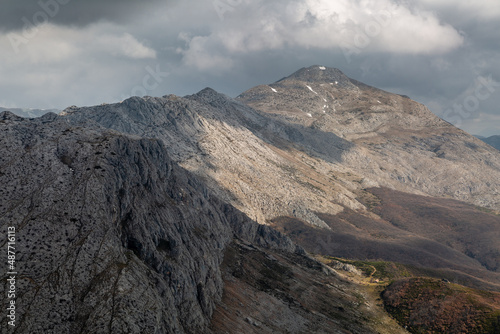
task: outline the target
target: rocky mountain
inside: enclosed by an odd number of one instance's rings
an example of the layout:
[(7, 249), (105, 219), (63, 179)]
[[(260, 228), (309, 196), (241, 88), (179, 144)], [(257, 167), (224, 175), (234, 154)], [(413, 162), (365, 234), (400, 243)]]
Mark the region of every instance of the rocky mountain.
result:
[(500, 135), (493, 135), (495, 136), (485, 137), (477, 137), (480, 139), (491, 146), (497, 149), (498, 150), (500, 150)]
[[(132, 98), (119, 104), (84, 108), (68, 108), (62, 116), (71, 121), (92, 120), (107, 128), (144, 137), (161, 139), (169, 149), (174, 160), (203, 179), (219, 196), (261, 224), (267, 224), (279, 217), (289, 217), (334, 234), (339, 238), (346, 236), (341, 231), (349, 230), (356, 240), (363, 234), (359, 228), (352, 230), (350, 220), (345, 220), (341, 229), (332, 227), (329, 218), (354, 211), (372, 222), (374, 213), (368, 209), (364, 199), (374, 196), (366, 189), (380, 186), (410, 194), (452, 198), (499, 210), (500, 156), (496, 150), (435, 116), (424, 106), (405, 97), (385, 92), (348, 78), (338, 70), (314, 66), (300, 71), (273, 84), (250, 89), (235, 100), (208, 89), (187, 97), (167, 96), (159, 98)], [(473, 258), (464, 247), (444, 242), (437, 236), (435, 241), (442, 250), (436, 255), (442, 259), (457, 251), (475, 263), (475, 269), (467, 265), (466, 273), (487, 277), (493, 275), (494, 284), (500, 283), (498, 275), (481, 264), (491, 260)], [(377, 236), (376, 244), (391, 250), (395, 243), (404, 244), (398, 235), (408, 235), (407, 228), (392, 226), (399, 231), (388, 238), (380, 225), (368, 224), (362, 228), (370, 235)], [(428, 266), (426, 259), (416, 253), (429, 251), (428, 235), (416, 230), (409, 235), (414, 240), (406, 258), (419, 259), (418, 264)], [(494, 263), (500, 261), (500, 246), (497, 241), (498, 225), (491, 224), (486, 235)], [(375, 255), (371, 247), (359, 247), (358, 256), (369, 258)], [(348, 254), (352, 248), (345, 244), (335, 247), (340, 252)], [(437, 261), (432, 266), (450, 268), (445, 262)], [(463, 230), (458, 238), (477, 242), (474, 238), (462, 238)], [(395, 260), (386, 252), (382, 252), (387, 260)], [(464, 262), (454, 257), (456, 264)]]
[[(229, 324), (221, 319), (229, 315), (235, 328), (246, 328), (245, 333), (266, 333), (277, 329), (305, 332), (376, 333), (381, 320), (379, 314), (353, 296), (359, 290), (330, 269), (310, 258), (285, 236), (267, 226), (257, 224), (232, 206), (219, 200), (196, 176), (180, 167), (169, 158), (166, 146), (159, 140), (127, 135), (103, 128), (92, 122), (79, 122), (49, 114), (37, 119), (25, 119), (4, 111), (0, 116), (1, 153), (0, 157), (0, 224), (3, 228), (14, 227), (16, 232), (15, 287), (15, 327), (8, 324), (9, 318), (1, 317), (2, 333), (225, 333)], [(272, 320), (262, 307), (257, 314), (255, 304), (264, 300), (274, 303), (273, 315), (281, 321)], [(393, 333), (404, 333), (386, 314), (385, 319)], [(239, 301), (236, 306), (230, 291), (238, 285)], [(0, 276), (4, 282), (10, 277), (3, 268)], [(1, 292), (5, 297), (8, 286), (4, 283)], [(241, 308), (242, 303), (253, 303), (253, 307)], [(2, 239), (2, 247), (6, 248), (7, 239)]]
[(442, 197), (449, 197), (500, 210), (499, 177), (500, 160), (498, 152), (485, 145), (481, 141), (438, 118), (424, 106), (404, 96), (389, 93), (348, 78), (338, 70), (316, 66), (301, 70), (273, 84), (255, 87), (239, 96), (239, 100), (265, 113), (272, 118), (334, 134), (355, 145), (342, 154), (342, 164), (356, 172), (362, 180), (366, 179), (376, 184), (404, 191)]
[(6, 186), (0, 191), (1, 226), (14, 223), (21, 240), (26, 240), (19, 252), (19, 272), (23, 272), (20, 305), (30, 305), (29, 311), (21, 308), (19, 334), (39, 331), (70, 332), (79, 326), (86, 332), (207, 333), (339, 332), (352, 333), (405, 333), (383, 312), (371, 285), (353, 283), (356, 278), (332, 261), (333, 270), (309, 258), (304, 250), (330, 257), (367, 261), (380, 260), (400, 263), (415, 272), (485, 290), (500, 289), (500, 155), (497, 150), (433, 115), (426, 107), (410, 99), (371, 87), (349, 78), (336, 69), (312, 65), (272, 84), (257, 86), (232, 99), (209, 88), (191, 96), (133, 97), (120, 103), (64, 110), (59, 116), (52, 114), (31, 121), (6, 113), (1, 114), (2, 157), (0, 161), (0, 177)]
[[(165, 143), (174, 159), (182, 166), (203, 178), (220, 196), (260, 223), (284, 213), (306, 219), (312, 223), (323, 226), (323, 222), (314, 215), (313, 210), (335, 214), (343, 209), (338, 203), (361, 209), (361, 204), (354, 200), (355, 196), (349, 189), (350, 184), (345, 185), (322, 172), (315, 175), (310, 174), (312, 167), (325, 168), (333, 173), (345, 172), (343, 167), (329, 162), (340, 161), (342, 155), (352, 144), (330, 133), (325, 133), (313, 129), (271, 120), (261, 113), (210, 89), (205, 89), (197, 94), (183, 98), (175, 96), (167, 96), (160, 98), (131, 98), (119, 104), (66, 110), (62, 114), (66, 119), (80, 121), (90, 119), (107, 128), (148, 138), (158, 138)], [(328, 162), (310, 156), (306, 152), (327, 157)], [(302, 158), (295, 158), (302, 153)]]

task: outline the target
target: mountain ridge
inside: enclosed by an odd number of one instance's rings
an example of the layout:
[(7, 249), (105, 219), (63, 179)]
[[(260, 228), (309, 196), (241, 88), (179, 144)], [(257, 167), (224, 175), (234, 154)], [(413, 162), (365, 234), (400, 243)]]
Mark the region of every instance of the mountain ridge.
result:
[[(257, 224), (229, 204), (222, 202), (199, 179), (169, 159), (167, 147), (159, 140), (125, 134), (104, 128), (93, 121), (72, 120), (51, 113), (36, 119), (27, 119), (3, 111), (0, 115), (0, 137), (6, 145), (1, 147), (0, 166), (0, 226), (15, 226), (18, 240), (16, 264), (18, 295), (16, 299), (16, 333), (222, 333), (229, 322), (219, 320), (221, 310), (238, 312), (230, 323), (236, 328), (244, 326), (247, 333), (261, 333), (283, 328), (325, 331), (334, 329), (341, 333), (376, 333), (382, 316), (394, 333), (405, 333), (386, 315), (374, 312), (372, 306), (356, 303), (357, 287), (347, 283), (334, 271), (307, 256), (302, 248), (294, 244), (289, 238), (267, 226)], [(271, 301), (276, 307), (273, 312), (281, 324), (270, 318), (265, 309), (253, 314), (256, 305), (252, 293)], [(240, 300), (253, 305), (239, 310), (227, 296), (234, 284), (239, 286)], [(7, 317), (2, 317), (2, 328), (8, 328)], [(301, 288), (290, 291), (289, 283)]]

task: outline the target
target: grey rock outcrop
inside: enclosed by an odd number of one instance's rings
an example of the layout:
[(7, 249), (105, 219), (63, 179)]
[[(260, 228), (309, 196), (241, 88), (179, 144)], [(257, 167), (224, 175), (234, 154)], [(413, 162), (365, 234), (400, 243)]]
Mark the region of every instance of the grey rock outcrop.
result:
[(82, 108), (70, 108), (62, 113), (70, 121), (92, 120), (107, 128), (143, 137), (161, 139), (169, 149), (171, 157), (183, 167), (201, 177), (217, 195), (263, 225), (274, 217), (285, 215), (296, 217), (321, 228), (328, 228), (315, 212), (334, 214), (342, 211), (344, 207), (356, 210), (364, 208), (355, 194), (366, 187), (383, 186), (411, 193), (453, 198), (498, 210), (500, 206), (500, 157), (497, 151), (432, 114), (426, 107), (406, 97), (386, 92), (363, 84), (346, 76), (340, 70), (317, 66), (303, 69), (273, 84), (256, 86), (234, 100), (207, 88), (194, 95), (183, 97), (170, 95), (159, 98), (148, 97), (142, 98), (135, 97), (116, 104)]
[[(320, 229), (320, 235), (332, 235), (342, 241), (342, 230), (352, 231), (355, 241), (358, 233), (379, 234), (386, 227), (371, 225), (363, 232), (348, 219), (337, 226), (330, 226), (326, 217), (355, 211), (368, 220), (374, 218), (364, 197), (372, 197), (365, 189), (379, 186), (414, 194), (457, 199), (498, 211), (500, 203), (500, 156), (496, 150), (435, 116), (424, 106), (404, 96), (393, 94), (365, 85), (342, 74), (339, 70), (313, 65), (273, 84), (254, 87), (234, 100), (207, 88), (192, 96), (180, 97), (175, 96), (132, 98), (113, 105), (67, 109), (64, 118), (73, 123), (91, 120), (105, 127), (143, 137), (160, 139), (170, 151), (172, 158), (182, 166), (199, 176), (218, 196), (260, 223), (266, 224), (278, 217), (289, 217), (291, 221), (301, 221)], [(347, 258), (352, 252), (345, 242), (336, 246)], [(421, 245), (407, 252), (410, 259), (426, 249)], [(464, 248), (449, 250), (474, 261), (472, 254), (464, 254)], [(496, 255), (496, 246), (489, 250)], [(398, 233), (407, 234), (396, 226)], [(410, 235), (419, 238), (423, 235)]]
[(330, 266), (334, 269), (341, 270), (350, 273), (358, 275), (361, 275), (361, 272), (354, 266), (350, 264), (339, 262), (341, 261), (334, 261), (332, 265), (331, 263)]
[[(231, 206), (219, 200), (194, 176), (172, 162), (162, 141), (129, 136), (81, 121), (77, 126), (54, 114), (48, 114), (38, 119), (28, 120), (3, 111), (0, 115), (1, 150), (0, 155), (0, 225), (4, 231), (8, 225), (16, 228), (17, 314), (15, 333), (206, 333), (216, 301), (221, 297), (223, 285), (220, 267), (227, 244), (236, 237), (261, 246), (299, 253), (304, 253), (286, 237), (266, 226), (260, 226)], [(2, 328), (7, 329), (7, 317), (2, 317)], [(3, 268), (0, 277), (6, 282)], [(2, 238), (2, 249), (6, 241)]]

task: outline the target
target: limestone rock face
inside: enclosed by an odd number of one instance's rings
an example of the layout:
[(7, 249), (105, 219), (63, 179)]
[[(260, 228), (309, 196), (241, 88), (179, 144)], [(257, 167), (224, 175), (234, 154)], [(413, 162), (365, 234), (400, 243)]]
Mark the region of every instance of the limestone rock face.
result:
[(369, 86), (345, 76), (340, 70), (318, 66), (313, 66), (308, 68), (304, 68), (289, 76), (273, 84), (257, 86), (241, 94), (237, 99), (259, 110), (264, 111), (276, 119), (280, 119), (334, 133), (349, 140), (372, 135), (383, 127), (398, 126), (419, 129), (430, 126), (441, 125), (445, 123), (432, 113), (424, 106), (413, 101), (407, 97), (389, 93)]
[(331, 133), (322, 132), (311, 128), (275, 121), (241, 103), (209, 89), (205, 89), (197, 94), (186, 97), (167, 96), (159, 98), (131, 98), (118, 104), (77, 109), (65, 111), (65, 119), (76, 124), (81, 121), (92, 120), (107, 128), (147, 138), (158, 138), (164, 142), (174, 160), (187, 169), (200, 176), (217, 194), (256, 221), (263, 223), (283, 213), (305, 219), (313, 224), (324, 227), (324, 223), (315, 215), (313, 211), (336, 213), (342, 210), (341, 204), (356, 208), (362, 208), (351, 191), (354, 187), (349, 183), (339, 182), (330, 175), (345, 172), (344, 168), (338, 164), (344, 151), (353, 145)]
[[(16, 333), (205, 333), (216, 303), (222, 295), (223, 283), (220, 267), (226, 247), (235, 237), (255, 245), (301, 254), (305, 253), (287, 238), (266, 226), (259, 226), (233, 207), (217, 199), (195, 176), (181, 168), (169, 158), (165, 145), (160, 141), (129, 136), (83, 121), (75, 125), (54, 114), (48, 114), (38, 119), (28, 120), (3, 111), (0, 115), (0, 184), (0, 225), (4, 231), (8, 225), (16, 228), (17, 314)], [(7, 328), (7, 317), (2, 317), (2, 328)], [(2, 268), (1, 277), (5, 283), (5, 272)]]

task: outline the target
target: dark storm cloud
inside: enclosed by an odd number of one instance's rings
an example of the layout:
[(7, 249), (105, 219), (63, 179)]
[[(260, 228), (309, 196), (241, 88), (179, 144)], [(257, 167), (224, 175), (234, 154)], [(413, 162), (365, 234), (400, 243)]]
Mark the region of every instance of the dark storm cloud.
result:
[(153, 5), (167, 1), (165, 0), (86, 0), (2, 0), (0, 15), (0, 30), (5, 32), (23, 29), (26, 25), (26, 20), (32, 24), (44, 21), (44, 17), (48, 17), (51, 23), (63, 25), (84, 26), (97, 21), (104, 20), (123, 23), (138, 13)]
[[(0, 53), (0, 106), (63, 108), (71, 104), (88, 105), (117, 101), (134, 94), (161, 96), (169, 93), (180, 95), (192, 94), (208, 86), (233, 97), (255, 85), (271, 83), (304, 67), (315, 64), (339, 68), (348, 76), (379, 88), (405, 95), (425, 104), (440, 117), (455, 104), (474, 101), (474, 91), (480, 78), (491, 78), (496, 82), (500, 82), (500, 9), (498, 0), (483, 0), (476, 2), (457, 2), (453, 0), (416, 0), (412, 2), (395, 0), (364, 1), (360, 0), (247, 0), (243, 1), (223, 0), (110, 0), (4, 0), (0, 8), (0, 47), (4, 52)], [(480, 100), (477, 108), (461, 121), (469, 131), (480, 134), (487, 128), (497, 131), (494, 124), (499, 124), (500, 86), (488, 98)], [(36, 24), (35, 15), (48, 15), (56, 9), (58, 3), (57, 13), (48, 20), (56, 25), (47, 25), (22, 33), (26, 21)], [(151, 89), (144, 89), (150, 70), (157, 69), (166, 75)], [(358, 46), (347, 58), (343, 45)], [(369, 37), (357, 38), (366, 30)]]

